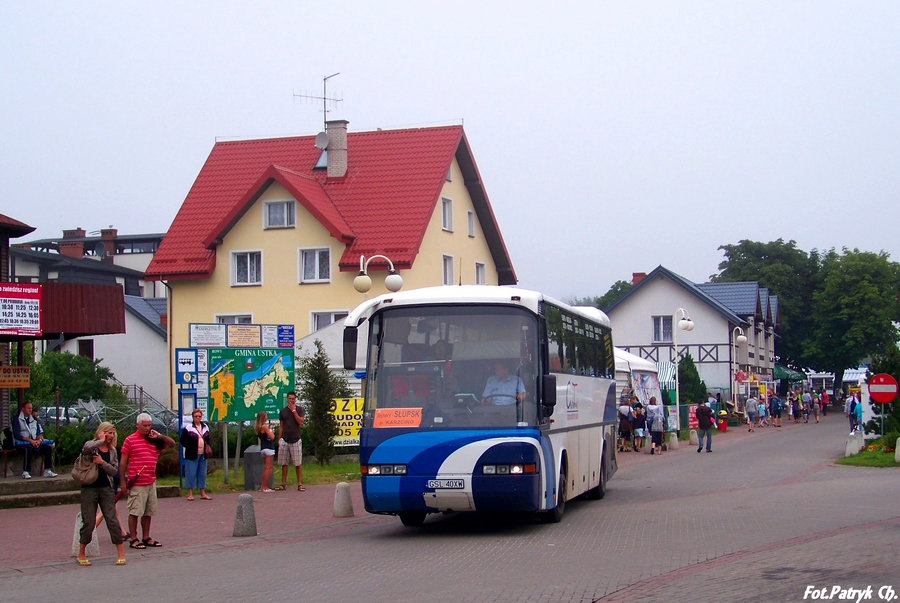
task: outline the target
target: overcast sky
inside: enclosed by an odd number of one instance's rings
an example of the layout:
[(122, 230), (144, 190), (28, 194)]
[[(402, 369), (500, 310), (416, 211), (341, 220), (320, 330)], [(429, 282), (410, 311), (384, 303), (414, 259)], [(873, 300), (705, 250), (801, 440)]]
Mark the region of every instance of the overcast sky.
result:
[(0, 212), (38, 228), (28, 239), (60, 236), (63, 229), (116, 227), (121, 234), (166, 232), (216, 139), (314, 134), (323, 128), (322, 104), (295, 98), (295, 94), (320, 95), (323, 76), (341, 72), (329, 82), (329, 93), (344, 100), (328, 117), (349, 119), (351, 131), (463, 123), (520, 282), (558, 298), (604, 294), (613, 282), (662, 265), (695, 281), (706, 281), (723, 257), (718, 245), (753, 240), (795, 239), (802, 250), (850, 247), (900, 256), (897, 201), (900, 190), (900, 2), (452, 2), (71, 2), (3, 2), (0, 7)]

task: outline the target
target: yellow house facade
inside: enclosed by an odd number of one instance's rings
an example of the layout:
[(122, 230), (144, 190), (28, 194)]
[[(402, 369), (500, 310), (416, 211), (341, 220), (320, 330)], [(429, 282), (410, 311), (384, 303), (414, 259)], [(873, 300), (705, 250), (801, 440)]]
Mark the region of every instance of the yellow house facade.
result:
[[(217, 182), (229, 179), (222, 171), (221, 149), (214, 149), (147, 272), (166, 283), (170, 290), (168, 324), (171, 360), (175, 348), (187, 347), (190, 323), (240, 323), (294, 325), (295, 341), (340, 319), (366, 298), (354, 289), (353, 280), (359, 272), (360, 256), (384, 255), (392, 260), (407, 289), (446, 284), (514, 284), (515, 276), (461, 127), (426, 129), (360, 133), (364, 144), (355, 144), (354, 135), (346, 136), (346, 158), (329, 148), (317, 151), (310, 137), (283, 139), (268, 145), (271, 157), (262, 159), (266, 166), (246, 170), (245, 183), (235, 182), (226, 193)], [(369, 296), (383, 294), (387, 265), (375, 259), (367, 267), (373, 283)], [(228, 161), (239, 173), (246, 168), (234, 155), (244, 153), (258, 161), (259, 147), (251, 142), (243, 148), (233, 142)], [(321, 165), (343, 159), (346, 171), (330, 175)], [(219, 215), (207, 216), (204, 224), (191, 223), (203, 209)], [(282, 147), (299, 147), (309, 156), (298, 159)], [(341, 144), (341, 130), (330, 130), (332, 143)], [(291, 157), (295, 165), (284, 167), (285, 157)], [(171, 400), (177, 399), (173, 379)], [(415, 165), (417, 156), (428, 168)], [(296, 169), (306, 160), (308, 170)], [(365, 154), (358, 163), (353, 153)]]

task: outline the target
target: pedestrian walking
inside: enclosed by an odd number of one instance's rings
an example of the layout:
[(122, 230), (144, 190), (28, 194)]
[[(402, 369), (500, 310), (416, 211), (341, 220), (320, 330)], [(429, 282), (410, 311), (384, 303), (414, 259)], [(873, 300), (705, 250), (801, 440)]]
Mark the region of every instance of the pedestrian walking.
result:
[(706, 439), (706, 452), (711, 452), (712, 430), (715, 424), (713, 415), (713, 411), (701, 398), (696, 411), (696, 415), (698, 422), (698, 426), (699, 446), (697, 452), (699, 453), (703, 451), (704, 436)]
[(646, 429), (646, 417), (643, 413), (642, 405), (638, 403), (635, 408), (635, 414), (633, 426), (634, 428), (634, 450), (640, 452), (643, 446)]
[(656, 454), (661, 454), (663, 435), (665, 429), (664, 410), (657, 402), (656, 397), (651, 397), (648, 405), (646, 418), (651, 434), (651, 455)]
[(747, 429), (750, 433), (755, 431), (754, 427), (757, 423), (759, 411), (759, 407), (757, 399), (750, 395), (745, 404), (745, 408), (747, 415), (749, 428)]

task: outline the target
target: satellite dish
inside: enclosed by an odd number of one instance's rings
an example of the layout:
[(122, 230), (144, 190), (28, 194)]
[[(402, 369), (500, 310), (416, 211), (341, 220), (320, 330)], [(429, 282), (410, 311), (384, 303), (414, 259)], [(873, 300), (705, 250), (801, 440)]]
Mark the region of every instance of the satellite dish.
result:
[(103, 257), (106, 253), (106, 249), (105, 244), (101, 241), (102, 242), (97, 242), (94, 248), (95, 255), (99, 257)]
[(327, 133), (323, 131), (317, 134), (315, 140), (315, 147), (321, 150), (325, 150), (327, 148), (329, 141), (329, 137)]

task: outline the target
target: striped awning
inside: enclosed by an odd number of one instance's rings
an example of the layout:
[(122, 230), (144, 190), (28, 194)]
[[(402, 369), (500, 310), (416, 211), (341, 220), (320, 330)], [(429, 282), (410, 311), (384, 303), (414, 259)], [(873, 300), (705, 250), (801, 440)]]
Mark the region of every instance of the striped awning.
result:
[(675, 364), (667, 361), (661, 361), (657, 362), (658, 372), (658, 378), (661, 389), (675, 389)]

